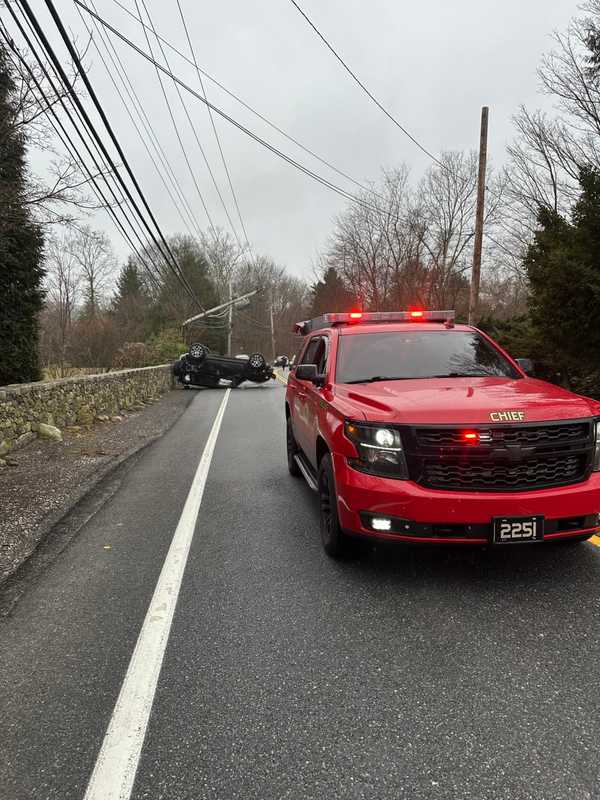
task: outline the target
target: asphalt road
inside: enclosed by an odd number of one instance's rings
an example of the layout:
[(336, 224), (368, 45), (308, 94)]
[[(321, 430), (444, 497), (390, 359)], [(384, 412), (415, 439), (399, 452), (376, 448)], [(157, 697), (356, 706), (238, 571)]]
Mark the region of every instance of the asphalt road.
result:
[[(600, 656), (600, 548), (590, 545), (510, 548), (491, 551), (374, 548), (352, 562), (333, 563), (320, 551), (316, 498), (302, 481), (288, 476), (284, 456), (283, 387), (272, 384), (236, 390), (230, 393), (210, 467), (143, 741), (131, 797), (171, 800), (269, 800), (442, 798), (567, 800), (600, 797), (600, 692), (596, 674)], [(9, 618), (0, 622), (0, 799), (5, 800), (83, 800), (162, 569), (224, 392), (200, 391), (174, 428), (145, 452), (114, 493), (69, 546), (29, 587)]]

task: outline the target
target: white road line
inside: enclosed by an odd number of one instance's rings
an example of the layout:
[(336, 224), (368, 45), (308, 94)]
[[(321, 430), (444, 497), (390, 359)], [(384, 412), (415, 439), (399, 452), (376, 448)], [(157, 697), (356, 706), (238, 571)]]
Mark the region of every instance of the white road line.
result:
[(227, 389), (216, 416), (193, 480), (141, 630), (88, 786), (84, 800), (128, 800), (131, 794), (168, 638), (209, 470), (219, 432), (231, 390)]

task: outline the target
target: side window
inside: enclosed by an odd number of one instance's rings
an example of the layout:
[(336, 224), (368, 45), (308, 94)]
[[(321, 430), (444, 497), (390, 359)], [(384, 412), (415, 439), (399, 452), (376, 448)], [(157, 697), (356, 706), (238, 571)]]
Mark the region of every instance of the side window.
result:
[(316, 358), (317, 352), (323, 337), (313, 337), (310, 341), (304, 352), (304, 353), (299, 362), (301, 364), (317, 364)]
[(317, 370), (319, 374), (324, 374), (326, 370), (328, 351), (328, 341), (326, 337), (321, 337), (319, 345), (315, 354), (315, 362), (317, 366)]
[(299, 363), (304, 364), (315, 364), (319, 374), (323, 374), (326, 370), (328, 351), (328, 341), (326, 336), (318, 336), (311, 339)]

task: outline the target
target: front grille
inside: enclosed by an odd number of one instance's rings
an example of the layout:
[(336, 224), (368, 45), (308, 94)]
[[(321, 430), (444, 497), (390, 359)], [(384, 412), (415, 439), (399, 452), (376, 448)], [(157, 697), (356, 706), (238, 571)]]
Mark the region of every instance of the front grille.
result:
[[(593, 448), (593, 426), (590, 420), (542, 424), (453, 426), (439, 427), (418, 427), (406, 429), (406, 452), (411, 480), (433, 489), (462, 491), (523, 491), (577, 483), (586, 479), (590, 473)], [(466, 444), (461, 437), (465, 427), (474, 428), (489, 435), (477, 445)]]
[[(535, 445), (542, 446), (574, 442), (588, 437), (590, 432), (590, 423), (575, 423), (577, 424), (530, 426), (517, 428), (501, 427), (496, 428), (491, 426), (484, 430), (490, 434), (494, 443), (512, 445)], [(416, 430), (417, 442), (419, 446), (451, 446), (464, 443), (462, 437), (462, 429), (433, 429), (421, 428)]]
[(585, 456), (574, 456), (530, 459), (518, 465), (500, 465), (491, 459), (453, 463), (426, 460), (424, 466), (424, 483), (433, 488), (458, 490), (462, 489), (513, 490), (553, 486), (573, 483), (582, 479), (586, 464)]

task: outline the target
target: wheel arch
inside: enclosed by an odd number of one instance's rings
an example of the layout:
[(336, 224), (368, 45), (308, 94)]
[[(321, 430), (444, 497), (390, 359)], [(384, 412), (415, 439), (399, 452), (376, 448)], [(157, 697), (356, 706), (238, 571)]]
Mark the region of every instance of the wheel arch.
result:
[(319, 434), (317, 437), (316, 446), (316, 464), (318, 468), (322, 459), (325, 454), (330, 454), (331, 452), (329, 447), (326, 442), (324, 438)]

